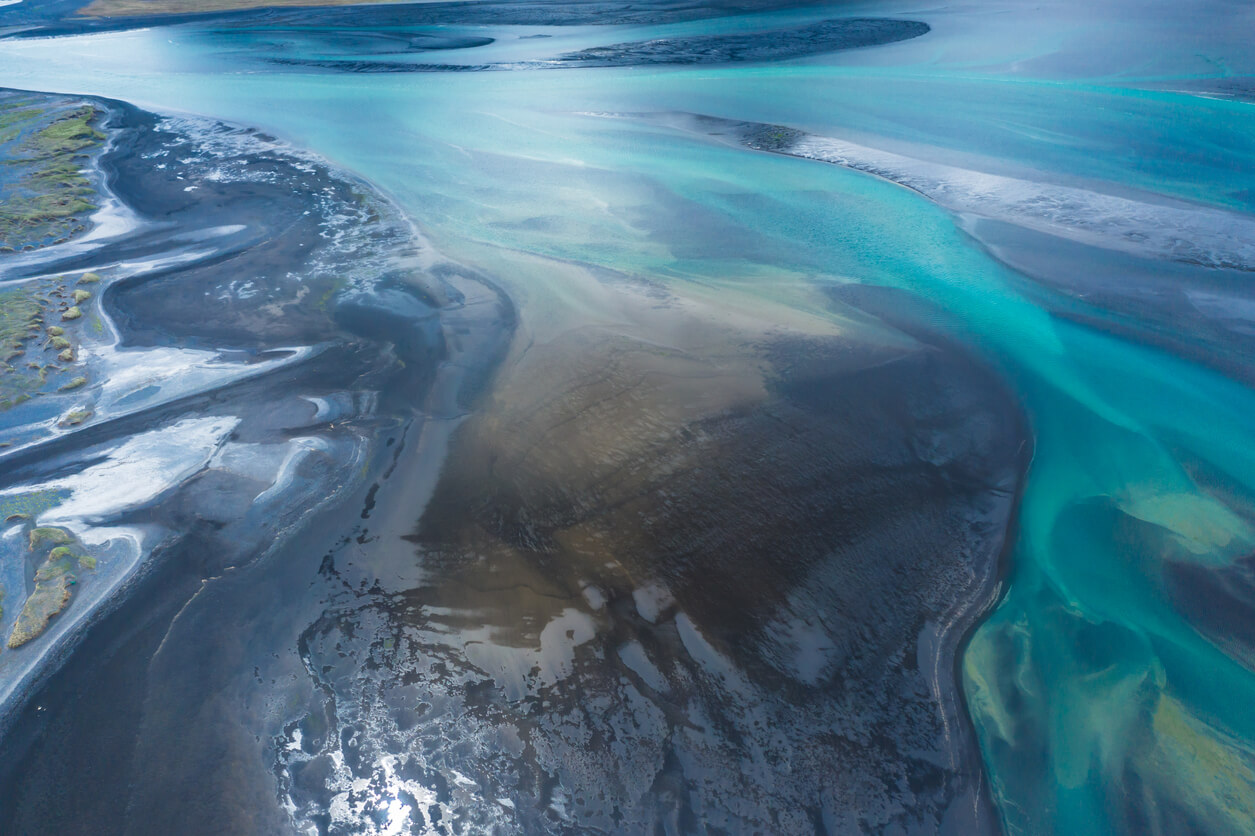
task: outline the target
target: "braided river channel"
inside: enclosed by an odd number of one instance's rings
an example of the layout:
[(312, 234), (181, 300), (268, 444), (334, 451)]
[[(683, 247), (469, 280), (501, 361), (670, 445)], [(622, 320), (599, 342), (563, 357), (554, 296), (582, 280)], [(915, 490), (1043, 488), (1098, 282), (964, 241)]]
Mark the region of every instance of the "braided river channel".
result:
[[(83, 336), (91, 418), (69, 429), (25, 403), (0, 416), (0, 500), (38, 497), (35, 522), (5, 523), (17, 567), (31, 525), (61, 526), (101, 556), (49, 633), (1, 654), (0, 831), (16, 833), (1255, 833), (1255, 58), (1252, 7), (1222, 0), (921, 5), (881, 0), (796, 7), (484, 3), (290, 10), (10, 32), (0, 43), (0, 86), (95, 103), (104, 135), (97, 231), (44, 250), (0, 256), (4, 286), (94, 270), (102, 331)], [(5, 635), (21, 607), (21, 568), (6, 570)]]

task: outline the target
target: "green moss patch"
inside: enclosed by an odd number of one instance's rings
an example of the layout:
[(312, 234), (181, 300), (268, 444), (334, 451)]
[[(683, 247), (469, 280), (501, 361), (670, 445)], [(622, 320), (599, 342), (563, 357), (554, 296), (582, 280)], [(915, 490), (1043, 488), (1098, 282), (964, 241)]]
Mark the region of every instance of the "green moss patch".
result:
[(33, 293), (18, 289), (0, 293), (0, 362), (7, 363), (24, 352), (27, 340), (31, 339), (32, 334), (41, 324), (44, 306), (35, 298)]
[(48, 553), (34, 574), (34, 589), (27, 598), (16, 620), (7, 642), (9, 648), (17, 648), (36, 638), (45, 631), (51, 619), (69, 604), (72, 594), (72, 588), (78, 581), (73, 571), (79, 569), (94, 570), (97, 565), (96, 558), (88, 554), (81, 543), (68, 530), (58, 527), (34, 527), (29, 533), (29, 549), (37, 554), (48, 548)]
[(40, 490), (0, 499), (0, 515), (9, 518), (30, 519), (60, 504), (65, 498), (69, 496), (69, 492), (64, 490)]
[(87, 420), (93, 414), (92, 410), (85, 409), (71, 410), (63, 416), (58, 423), (63, 427), (77, 426)]
[(40, 584), (53, 580), (64, 575), (70, 571), (71, 567), (68, 559), (54, 560), (50, 557), (37, 571), (34, 577), (37, 586)]
[(81, 289), (77, 289), (73, 291), (73, 298), (76, 304), (82, 304), (91, 298), (92, 294), (88, 291)]
[(28, 249), (67, 239), (86, 228), (87, 215), (96, 209), (94, 188), (83, 172), (90, 155), (100, 147), (106, 136), (95, 126), (102, 114), (99, 109), (91, 105), (68, 107), (53, 99), (42, 107), (20, 107), (13, 98), (0, 99), (0, 145), (5, 146), (0, 157), (4, 165), (18, 169), (19, 174), (0, 191), (0, 250)]
[(0, 112), (0, 130), (5, 130), (37, 118), (43, 113), (42, 109), (35, 107), (26, 107), (27, 101), (13, 102), (9, 109)]
[(74, 542), (74, 537), (65, 529), (57, 527), (35, 527), (29, 534), (28, 548), (32, 551), (38, 551), (45, 547), (54, 546), (54, 547), (67, 545)]
[(37, 336), (44, 314), (44, 307), (33, 290), (26, 288), (19, 288), (0, 292), (0, 411), (11, 407), (29, 398), (44, 382), (40, 372), (27, 366), (23, 367), (19, 360), (27, 351), (29, 342)]
[(55, 561), (70, 557), (77, 557), (76, 550), (70, 546), (57, 546), (50, 551), (49, 555), (49, 559)]
[(74, 576), (66, 571), (53, 577), (36, 583), (34, 590), (28, 598), (17, 618), (7, 643), (9, 648), (15, 649), (38, 637), (45, 631), (50, 620), (67, 606), (71, 597), (70, 587), (74, 580)]
[[(85, 303), (92, 295), (84, 290), (69, 291), (56, 283), (64, 278), (38, 280), (10, 287), (0, 286), (0, 412), (38, 396), (52, 393), (49, 381), (68, 371), (65, 367), (78, 361), (79, 349), (71, 331), (85, 327), (103, 336), (104, 328), (99, 313), (90, 307), (86, 312), (76, 306), (67, 308), (61, 315), (63, 323), (53, 325), (46, 321), (54, 317), (57, 297), (73, 295), (75, 300)], [(87, 384), (87, 377), (74, 377), (60, 387), (60, 391), (69, 391)], [(54, 351), (59, 365), (49, 363), (41, 351)], [(3, 151), (0, 147), (0, 166)]]
[(47, 125), (32, 133), (22, 142), (22, 148), (41, 158), (52, 159), (61, 159), (67, 154), (83, 150), (98, 144), (105, 139), (105, 135), (94, 127), (92, 123), (97, 120), (100, 114), (94, 106), (84, 105), (69, 112), (57, 115)]

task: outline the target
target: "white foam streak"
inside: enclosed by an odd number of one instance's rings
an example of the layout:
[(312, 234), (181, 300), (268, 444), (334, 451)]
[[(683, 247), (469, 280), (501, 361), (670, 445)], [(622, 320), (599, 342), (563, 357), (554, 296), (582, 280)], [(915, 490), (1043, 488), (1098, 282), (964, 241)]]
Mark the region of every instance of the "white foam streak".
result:
[(92, 359), (99, 363), (91, 367), (103, 381), (97, 413), (103, 417), (112, 417), (198, 393), (266, 373), (308, 357), (313, 350), (309, 347), (290, 347), (286, 356), (249, 364), (224, 360), (216, 352), (166, 347), (155, 347), (139, 349), (117, 349), (112, 346), (101, 346), (92, 350)]
[(80, 536), (88, 535), (81, 524), (86, 520), (100, 520), (126, 509), (147, 503), (202, 468), (239, 421), (232, 417), (212, 417), (184, 420), (160, 429), (132, 437), (110, 452), (106, 460), (72, 475), (2, 492), (0, 496), (26, 493), (34, 490), (69, 491), (70, 497), (56, 507), (40, 515), (38, 522), (44, 525), (62, 525), (79, 530)]

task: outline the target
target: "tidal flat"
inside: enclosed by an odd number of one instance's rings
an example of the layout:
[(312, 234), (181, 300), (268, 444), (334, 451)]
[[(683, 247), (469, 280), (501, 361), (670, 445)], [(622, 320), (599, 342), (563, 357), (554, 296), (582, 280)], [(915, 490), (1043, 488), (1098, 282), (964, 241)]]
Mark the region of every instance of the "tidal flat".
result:
[[(286, 532), (369, 474), (374, 428), (406, 421), (446, 353), (439, 321), (441, 309), (460, 305), (465, 295), (431, 275), (441, 262), (403, 217), (369, 187), (257, 133), (203, 120), (160, 118), (117, 102), (92, 99), (73, 113), (90, 111), (112, 140), (100, 159), (102, 194), (124, 206), (131, 221), (122, 232), (102, 238), (50, 243), (10, 266), (6, 312), (18, 329), (4, 380), (7, 388), (30, 390), (7, 404), (0, 508), (5, 516), (4, 688), (5, 725), (17, 739), (32, 728), (14, 712), (40, 710), (28, 701), (29, 690), (52, 676), (68, 654), (80, 674), (109, 679), (113, 653), (81, 649), (96, 624), (116, 611), (140, 624), (153, 612), (173, 615), (196, 590), (180, 582), (248, 565), (285, 541)], [(363, 330), (354, 312), (385, 297), (393, 317)], [(22, 824), (20, 805), (4, 804), (18, 830), (41, 829), (50, 819)], [(58, 360), (30, 370), (14, 361), (43, 352)], [(47, 109), (65, 108), (57, 97), (22, 94)], [(290, 488), (297, 483), (324, 496), (319, 503)], [(10, 775), (23, 784), (41, 774), (22, 768)], [(175, 169), (151, 161), (172, 155), (182, 160)]]
[(0, 256), (8, 387), (0, 417), (0, 631), (0, 833), (432, 833), (1249, 833), (1255, 826), (1255, 669), (1251, 621), (1255, 504), (1250, 275), (1255, 261), (1255, 113), (1244, 93), (1255, 64), (1244, 37), (1255, 17), (1226, 3), (999, 3), (927, 9), (900, 3), (479, 2), (260, 9), (124, 1), (104, 16), (61, 2), (0, 7), (0, 84), (59, 93), (6, 92), (27, 131), (77, 112), (85, 210), (70, 235), (46, 235)]
[[(353, 798), (355, 781), (430, 780), (453, 768), (513, 803), (511, 808), (411, 792), (416, 816), (549, 830), (555, 822), (506, 776), (527, 773), (590, 826), (646, 828), (654, 821), (721, 821), (726, 828), (800, 827), (872, 801), (880, 821), (950, 821), (952, 827), (992, 829), (995, 817), (956, 689), (958, 643), (995, 597), (999, 562), (1029, 447), (1018, 407), (976, 357), (932, 330), (893, 327), (893, 295), (834, 291), (826, 304), (846, 328), (807, 317), (780, 331), (745, 314), (721, 323), (716, 305), (616, 274), (583, 277), (588, 292), (607, 295), (630, 324), (592, 329), (564, 316), (518, 322), (503, 293), (406, 234), (378, 198), (254, 132), (150, 114), (104, 101), (116, 138), (103, 163), (117, 196), (141, 221), (127, 234), (79, 257), (128, 350), (163, 358), (170, 345), (276, 369), (162, 397), (160, 379), (141, 375), (110, 397), (109, 384), (76, 377), (56, 391), (107, 390), (61, 423), (76, 430), (8, 454), (15, 502), (35, 483), (63, 498), (19, 519), (41, 564), (8, 643), (19, 653), (71, 604), (72, 569), (98, 565), (64, 521), (95, 543), (105, 568), (127, 562), (115, 541), (133, 530), (125, 593), (99, 607), (45, 692), (151, 706), (106, 737), (130, 739), (136, 773), (111, 767), (58, 813), (42, 807), (50, 740), (78, 749), (98, 715), (71, 710), (47, 726), (48, 698), (13, 715), (12, 827), (127, 818), (122, 803), (144, 806), (147, 824), (180, 827), (189, 780), (225, 804), (265, 773), (226, 773), (196, 758), (171, 762), (157, 741), (217, 736), (224, 717), (202, 701), (231, 683), (255, 651), (219, 648), (224, 629), (297, 647), (306, 673), (284, 687), (304, 708), (271, 732), (280, 808), (253, 799), (279, 827), (285, 807), (298, 826), (380, 815), (378, 801)], [(511, 761), (429, 757), (427, 739), (452, 733), (437, 716), (416, 725), (409, 699), (457, 701), (460, 733), (486, 746), (506, 716), (521, 741)], [(121, 653), (181, 669), (191, 658), (204, 689), (144, 699), (132, 669), (103, 663)], [(246, 576), (314, 569), (308, 540), (326, 543), (310, 592), (263, 611), (245, 600), (271, 583), (238, 585)], [(568, 769), (569, 719), (583, 715), (592, 700), (606, 716), (580, 734), (607, 735), (605, 749), (581, 747), (584, 767)], [(97, 498), (101, 480), (139, 467), (172, 474), (135, 497)], [(811, 739), (810, 725), (879, 729), (833, 767), (834, 741)], [(680, 780), (674, 758), (701, 761), (705, 777), (688, 793), (653, 786)], [(782, 783), (770, 763), (784, 747), (814, 778)], [(117, 276), (107, 263), (165, 256), (172, 266)], [(331, 640), (354, 665), (335, 678), (318, 658)], [(923, 769), (936, 790), (904, 797), (898, 785)], [(248, 827), (214, 802), (205, 828)], [(379, 736), (400, 734), (409, 754), (390, 762)], [(542, 346), (510, 339), (516, 327), (552, 331)], [(745, 745), (768, 759), (752, 774), (735, 765)], [(194, 460), (143, 442), (156, 436), (197, 451)], [(693, 735), (705, 718), (718, 718), (726, 733)], [(322, 482), (331, 497), (311, 507), (306, 492)], [(875, 788), (833, 777), (881, 774)], [(199, 588), (226, 600), (202, 613)], [(817, 624), (809, 613), (836, 608), (846, 614)], [(367, 656), (387, 647), (386, 676)], [(305, 194), (317, 194), (323, 211), (311, 218)], [(362, 341), (387, 334), (385, 354)], [(511, 369), (508, 384), (494, 380), (498, 362)], [(344, 276), (346, 254), (360, 280)]]

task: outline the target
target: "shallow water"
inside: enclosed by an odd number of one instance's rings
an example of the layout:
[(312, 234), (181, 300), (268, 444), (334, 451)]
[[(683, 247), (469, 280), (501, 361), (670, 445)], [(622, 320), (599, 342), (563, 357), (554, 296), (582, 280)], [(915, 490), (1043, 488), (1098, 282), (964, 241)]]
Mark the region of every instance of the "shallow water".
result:
[[(1255, 205), (1255, 104), (1195, 94), (1213, 79), (1255, 71), (1255, 55), (1241, 41), (1252, 12), (1237, 4), (1103, 6), (1056, 4), (937, 10), (875, 3), (723, 20), (717, 27), (790, 26), (832, 15), (897, 14), (929, 23), (933, 32), (913, 41), (770, 66), (616, 68), (363, 75), (270, 63), (269, 57), (326, 55), (327, 47), (298, 35), (190, 26), (0, 44), (0, 85), (117, 97), (160, 111), (185, 111), (261, 127), (359, 173), (392, 195), (446, 254), (500, 278), (543, 335), (545, 321), (608, 322), (622, 315), (525, 252), (643, 277), (734, 311), (769, 306), (780, 315), (833, 320), (813, 289), (846, 281), (909, 289), (952, 314), (951, 335), (976, 347), (1010, 382), (1030, 418), (1037, 445), (1022, 503), (1007, 596), (973, 637), (962, 662), (965, 691), (1005, 825), (1010, 832), (1129, 833), (1188, 821), (1212, 832), (1247, 832), (1255, 821), (1255, 650), (1240, 637), (1209, 634), (1200, 606), (1176, 581), (1184, 566), (1222, 573), (1255, 550), (1255, 393), (1240, 381), (1106, 325), (1137, 314), (1097, 307), (1083, 323), (1059, 314), (1087, 301), (1015, 272), (979, 240), (981, 201), (1011, 178), (1017, 201), (1052, 200), (1065, 188), (1074, 211), (1111, 212), (1111, 195), (1149, 207), (1117, 248), (1153, 267), (1165, 259), (1163, 203), (1249, 226)], [(884, 179), (883, 157), (867, 161), (882, 177), (838, 165), (752, 151), (676, 123), (675, 112), (785, 125), (860, 146), (977, 174), (916, 192)], [(441, 35), (495, 38), (493, 44), (427, 60), (472, 63), (524, 62), (592, 46), (714, 30), (711, 23), (622, 27), (440, 27)], [(1239, 331), (1253, 329), (1249, 264), (1209, 273)], [(1104, 287), (1101, 261), (1078, 283)]]

